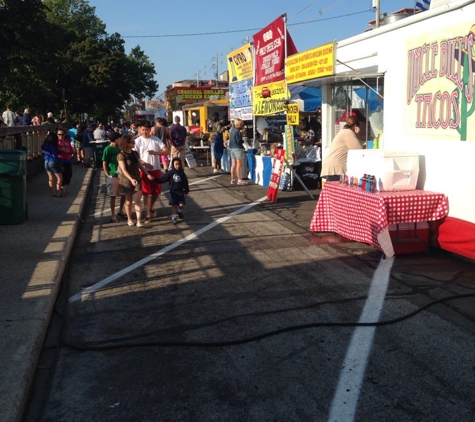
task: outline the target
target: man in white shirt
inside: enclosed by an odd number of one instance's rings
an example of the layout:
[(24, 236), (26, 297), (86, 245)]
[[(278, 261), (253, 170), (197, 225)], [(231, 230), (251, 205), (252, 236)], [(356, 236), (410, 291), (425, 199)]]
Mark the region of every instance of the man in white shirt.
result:
[(101, 141), (105, 140), (105, 137), (106, 133), (104, 127), (105, 126), (101, 123), (99, 123), (98, 127), (95, 129), (93, 134), (95, 142), (96, 141)]
[(10, 126), (10, 127), (15, 126), (15, 115), (13, 111), (11, 111), (10, 107), (8, 104), (6, 108), (6, 112), (5, 110), (2, 115), (2, 119), (5, 125)]
[[(159, 138), (151, 135), (151, 125), (149, 121), (144, 120), (139, 123), (139, 135), (135, 140), (135, 145), (134, 150), (139, 153), (140, 161), (148, 171), (148, 173), (154, 177), (161, 177), (162, 173), (161, 171), (160, 156), (169, 154), (167, 147)], [(156, 217), (156, 213), (153, 208), (159, 194), (161, 194), (161, 184), (155, 182), (148, 179), (146, 175), (140, 172), (142, 181), (142, 191), (144, 199), (144, 203), (146, 212), (145, 224), (149, 223), (152, 217)]]

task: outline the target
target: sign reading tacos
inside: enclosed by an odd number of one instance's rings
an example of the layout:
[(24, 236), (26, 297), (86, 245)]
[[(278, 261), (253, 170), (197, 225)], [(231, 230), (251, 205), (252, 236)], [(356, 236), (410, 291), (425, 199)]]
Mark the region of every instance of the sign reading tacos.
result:
[[(407, 49), (407, 87), (406, 96), (408, 120), (413, 128), (452, 131), (462, 140), (473, 139), (475, 133), (469, 133), (469, 128), (474, 126), (475, 122), (473, 114), (475, 110), (474, 91), (475, 64), (475, 48), (474, 43), (475, 25), (468, 24), (458, 24), (440, 35), (440, 31), (432, 34), (425, 34), (423, 38), (413, 39)], [(465, 26), (467, 33), (460, 33)]]

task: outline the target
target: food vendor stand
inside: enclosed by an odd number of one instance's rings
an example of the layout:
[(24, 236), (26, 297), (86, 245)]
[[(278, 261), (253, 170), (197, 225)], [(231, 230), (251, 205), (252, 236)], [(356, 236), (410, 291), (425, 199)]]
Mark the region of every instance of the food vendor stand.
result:
[[(475, 259), (475, 167), (472, 162), (475, 155), (475, 113), (474, 81), (475, 69), (474, 27), (475, 2), (466, 0), (444, 1), (432, 1), (431, 9), (418, 13), (405, 13), (404, 18), (371, 29), (358, 35), (335, 43), (333, 69), (331, 65), (330, 47), (322, 46), (325, 53), (318, 57), (318, 51), (313, 51), (316, 64), (305, 68), (314, 70), (329, 69), (328, 73), (288, 82), (322, 88), (322, 160), (336, 133), (343, 127), (345, 118), (354, 113), (363, 121), (362, 138), (369, 145), (376, 139), (384, 151), (416, 151), (420, 159), (420, 172), (415, 191), (439, 192), (446, 197), (450, 205), (447, 216), (441, 220), (438, 230), (438, 243), (442, 249)], [(289, 56), (289, 67), (298, 67), (300, 62)], [(318, 63), (327, 58), (327, 63)]]

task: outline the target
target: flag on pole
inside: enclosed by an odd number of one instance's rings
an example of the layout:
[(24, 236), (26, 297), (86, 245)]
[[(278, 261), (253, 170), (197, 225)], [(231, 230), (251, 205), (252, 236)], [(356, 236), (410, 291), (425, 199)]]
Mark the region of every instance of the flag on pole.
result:
[(415, 6), (424, 11), (429, 10), (430, 6), (430, 4), (431, 0), (416, 0)]

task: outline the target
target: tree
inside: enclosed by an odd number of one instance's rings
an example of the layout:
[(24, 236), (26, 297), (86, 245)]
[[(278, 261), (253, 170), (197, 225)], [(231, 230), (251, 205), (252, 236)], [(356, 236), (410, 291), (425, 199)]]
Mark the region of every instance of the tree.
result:
[(128, 56), (128, 70), (127, 75), (129, 76), (131, 84), (130, 94), (136, 97), (143, 98), (148, 98), (152, 99), (159, 87), (156, 81), (154, 80), (155, 70), (154, 66), (139, 46), (134, 47)]
[(54, 34), (54, 28), (47, 20), (45, 14), (45, 5), (39, 0), (1, 0), (0, 5), (0, 39), (2, 39), (0, 78), (0, 101), (7, 102), (18, 108), (28, 107), (32, 108), (38, 104), (53, 101), (54, 95), (50, 82), (54, 70), (49, 64), (56, 48)]
[(74, 31), (74, 36), (64, 40), (69, 43), (64, 49), (68, 59), (61, 67), (62, 91), (69, 107), (72, 112), (86, 112), (102, 119), (110, 115), (117, 115), (130, 95), (138, 95), (150, 97), (159, 89), (154, 79), (155, 73), (154, 66), (139, 47), (134, 48), (128, 57), (125, 53), (124, 42), (119, 33), (108, 35), (105, 29), (105, 24), (95, 16), (95, 8), (90, 6), (84, 0), (44, 0), (49, 9), (49, 19), (67, 31)]
[(117, 33), (108, 36), (105, 25), (95, 14), (95, 8), (82, 0), (0, 0), (0, 34), (5, 43), (2, 49), (3, 63), (7, 65), (0, 69), (0, 83), (3, 89), (0, 93), (0, 101), (8, 102), (16, 106), (22, 105), (49, 111), (61, 110), (62, 117), (68, 117), (69, 113), (86, 113), (102, 118), (119, 113), (130, 96), (152, 97), (159, 88), (154, 78), (155, 72), (154, 66), (138, 45), (126, 56), (123, 38)]

